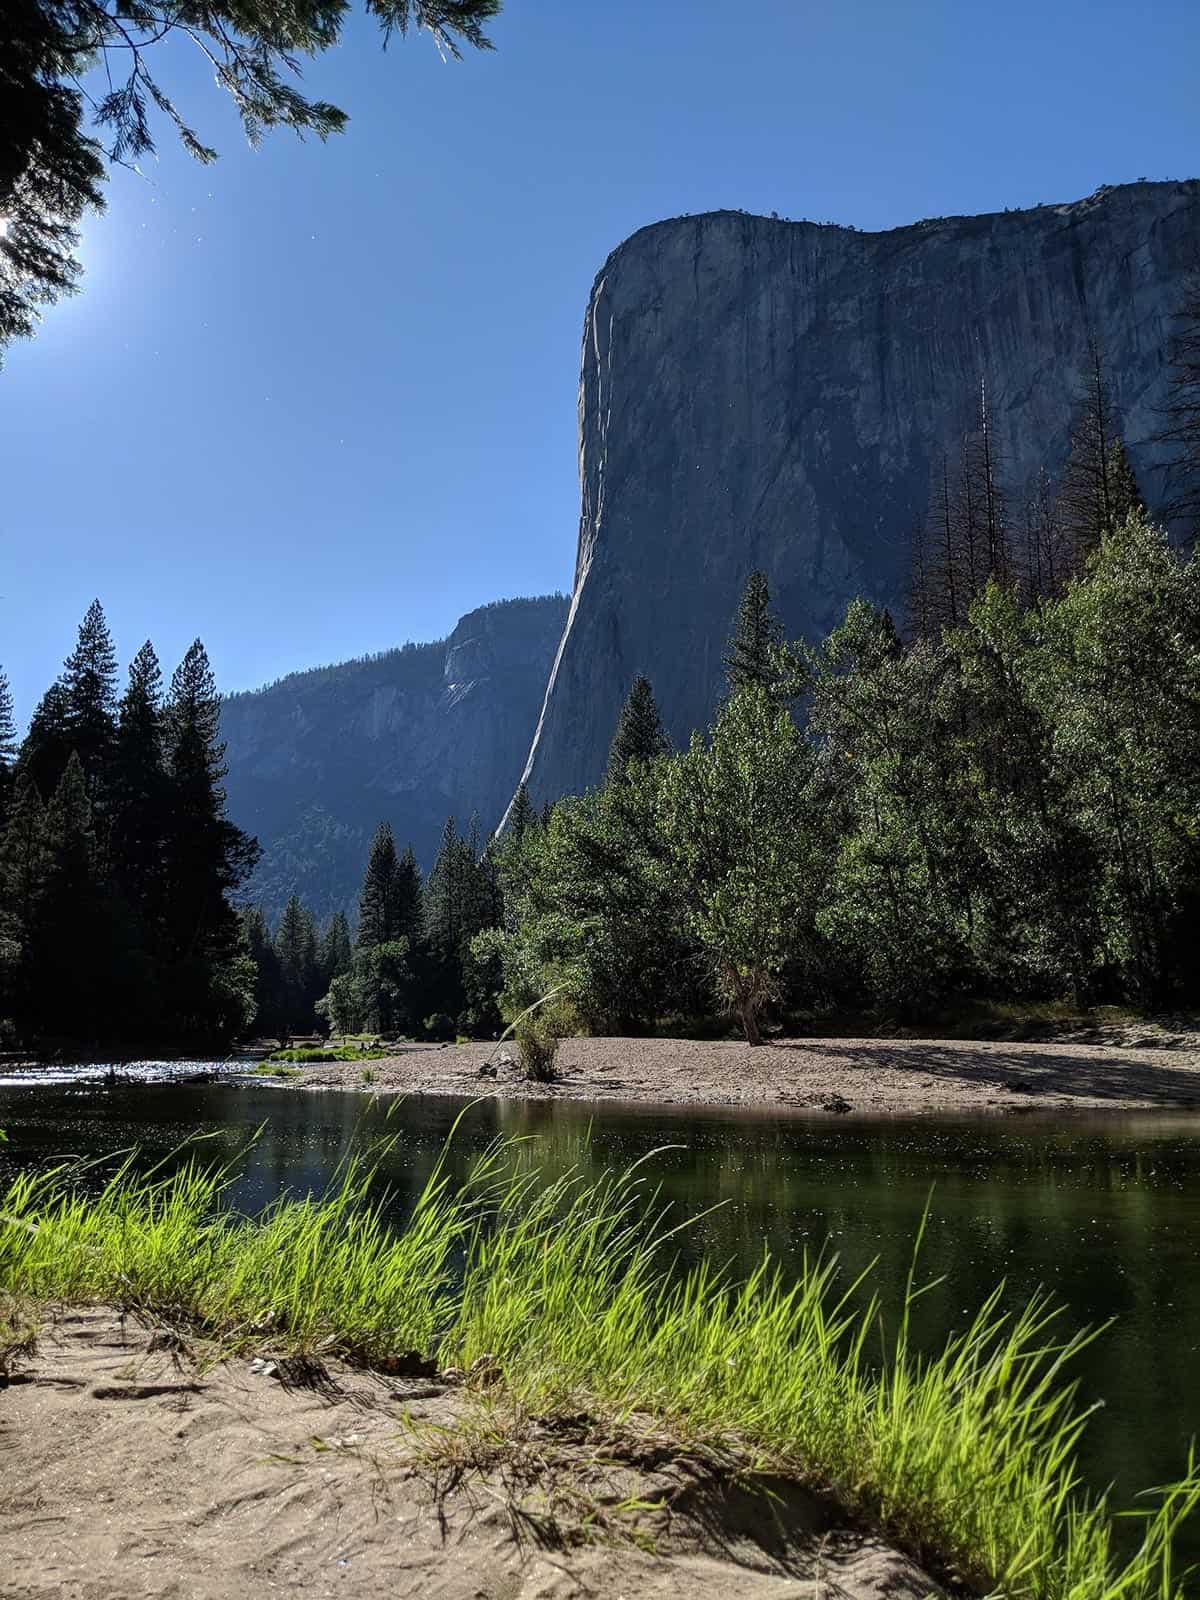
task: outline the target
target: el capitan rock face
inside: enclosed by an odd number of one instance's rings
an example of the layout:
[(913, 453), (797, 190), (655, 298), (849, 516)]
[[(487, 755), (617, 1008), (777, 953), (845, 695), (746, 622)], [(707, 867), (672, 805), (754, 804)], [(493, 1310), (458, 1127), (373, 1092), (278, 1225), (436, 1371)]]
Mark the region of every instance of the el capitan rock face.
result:
[(485, 605), (462, 618), (448, 639), (289, 676), (262, 690), (228, 697), (222, 704), (221, 731), (227, 746), (229, 815), (261, 840), (265, 856), (244, 896), (276, 916), (290, 893), (296, 893), (322, 918), (338, 909), (354, 912), (371, 836), (380, 820), (391, 822), (400, 850), (410, 841), (423, 867), (431, 865), (446, 818), (452, 813), (463, 831), (474, 813), (485, 839), (506, 807), (519, 777), (566, 612), (563, 595)]
[(751, 569), (766, 569), (790, 635), (820, 638), (858, 593), (892, 607), (902, 606), (911, 531), (927, 506), (930, 474), (944, 445), (954, 450), (984, 378), (1008, 487), (1020, 494), (1040, 467), (1057, 470), (1066, 452), (1068, 420), (1090, 329), (1102, 348), (1124, 436), (1153, 510), (1162, 455), (1151, 439), (1165, 388), (1168, 323), (1200, 246), (1200, 181), (1110, 187), (1076, 203), (975, 217), (936, 219), (880, 234), (720, 211), (645, 227), (613, 252), (597, 277), (586, 313), (579, 404), (582, 501), (574, 594), (525, 775), (537, 803), (599, 782), (620, 706), (635, 673), (648, 674), (674, 740), (705, 724), (721, 688), (723, 646), (740, 591)]

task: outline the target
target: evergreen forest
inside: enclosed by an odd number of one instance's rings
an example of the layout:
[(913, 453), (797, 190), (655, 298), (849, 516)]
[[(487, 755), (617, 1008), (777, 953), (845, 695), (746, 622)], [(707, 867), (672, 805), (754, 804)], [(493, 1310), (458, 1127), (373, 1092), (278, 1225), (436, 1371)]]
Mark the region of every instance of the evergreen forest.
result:
[(1068, 461), (1055, 482), (1044, 475), (1019, 499), (1008, 491), (982, 385), (958, 447), (936, 464), (927, 516), (915, 530), (907, 614), (897, 618), (858, 599), (823, 642), (787, 640), (763, 572), (750, 574), (726, 651), (726, 690), (709, 729), (673, 750), (646, 676), (635, 677), (613, 738), (604, 785), (538, 811), (520, 788), (498, 838), (448, 820), (429, 876), (381, 821), (366, 866), (355, 925), (340, 912), (322, 926), (293, 894), (275, 927), (241, 896), (259, 847), (225, 816), (218, 690), (198, 640), (165, 684), (151, 644), (139, 649), (120, 693), (114, 647), (98, 601), (87, 610), (75, 648), (18, 743), (8, 686), (0, 676), (0, 1020), (8, 1045), (77, 1048), (104, 1043), (213, 1046), (255, 1033), (491, 1038), (550, 994), (536, 1025), (549, 1036), (738, 1026), (753, 1045), (772, 1027), (809, 1027), (837, 1012), (903, 1025), (968, 999), (1123, 1005), (1143, 1010), (1197, 1004), (1200, 942), (1200, 572), (1190, 539), (1169, 539), (1159, 522), (1197, 523), (1200, 301), (1193, 303), (1173, 350), (1176, 373), (1164, 437), (1178, 445), (1171, 503), (1150, 515), (1129, 462), (1099, 351), (1081, 374)]
[(217, 687), (203, 644), (195, 640), (165, 686), (156, 653), (148, 641), (132, 659), (124, 692), (119, 694), (116, 651), (99, 601), (89, 607), (62, 673), (37, 704), (24, 740), (17, 745), (8, 682), (0, 681), (0, 1025), (10, 1042), (53, 1047), (115, 1042), (186, 1047), (230, 1040), (253, 1022), (254, 969), (245, 949), (233, 897), (257, 861), (258, 845), (225, 817)]

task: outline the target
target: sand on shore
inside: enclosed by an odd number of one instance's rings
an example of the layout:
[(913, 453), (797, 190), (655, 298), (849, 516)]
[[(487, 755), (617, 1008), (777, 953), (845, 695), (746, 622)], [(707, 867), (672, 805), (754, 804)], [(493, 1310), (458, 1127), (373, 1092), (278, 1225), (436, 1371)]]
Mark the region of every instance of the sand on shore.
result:
[(852, 1529), (829, 1500), (788, 1480), (736, 1476), (728, 1467), (681, 1456), (650, 1431), (615, 1438), (585, 1416), (554, 1420), (520, 1415), (491, 1400), (486, 1434), (470, 1428), (487, 1400), (453, 1377), (393, 1379), (335, 1366), (307, 1375), (238, 1358), (206, 1370), (176, 1337), (107, 1307), (63, 1309), (0, 1386), (0, 1591), (7, 1600), (231, 1600), (274, 1595), (354, 1596), (356, 1600), (660, 1600), (683, 1595), (689, 1600), (919, 1600), (942, 1593), (922, 1571), (867, 1530)]
[(390, 1057), (365, 1063), (311, 1064), (280, 1084), (299, 1089), (333, 1088), (472, 1095), (716, 1106), (750, 1109), (789, 1108), (813, 1113), (884, 1115), (993, 1112), (1157, 1108), (1200, 1111), (1200, 1040), (1190, 1035), (1167, 1049), (1092, 1042), (1049, 1043), (859, 1038), (783, 1039), (755, 1048), (733, 1041), (603, 1037), (566, 1040), (559, 1049), (557, 1081), (544, 1086), (524, 1080), (509, 1045), (402, 1045)]

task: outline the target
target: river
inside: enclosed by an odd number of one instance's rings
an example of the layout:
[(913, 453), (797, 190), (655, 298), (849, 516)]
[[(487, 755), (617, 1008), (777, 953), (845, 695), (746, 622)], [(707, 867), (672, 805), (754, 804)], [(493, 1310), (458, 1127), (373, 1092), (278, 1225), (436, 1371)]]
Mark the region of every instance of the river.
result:
[[(1065, 1305), (1064, 1327), (1116, 1321), (1077, 1364), (1083, 1400), (1103, 1402), (1087, 1432), (1082, 1466), (1093, 1487), (1114, 1483), (1119, 1501), (1180, 1472), (1191, 1436), (1200, 1434), (1200, 1119), (1193, 1115), (1122, 1113), (1045, 1120), (1034, 1113), (983, 1120), (871, 1119), (489, 1099), (466, 1112), (456, 1143), (457, 1166), (496, 1132), (535, 1136), (544, 1167), (622, 1165), (657, 1148), (649, 1170), (679, 1214), (695, 1214), (724, 1202), (684, 1235), (684, 1255), (704, 1254), (748, 1272), (766, 1247), (786, 1266), (820, 1249), (833, 1250), (851, 1275), (878, 1259), (873, 1281), (893, 1319), (922, 1211), (932, 1196), (920, 1275), (947, 1281), (920, 1303), (917, 1338), (930, 1348), (964, 1320), (1001, 1278), (1013, 1307), (1043, 1286)], [(149, 1164), (198, 1131), (211, 1134), (213, 1154), (232, 1154), (262, 1125), (234, 1194), (238, 1205), (253, 1210), (281, 1192), (321, 1189), (352, 1142), (386, 1131), (399, 1139), (384, 1168), (399, 1217), (424, 1180), (463, 1103), (443, 1097), (375, 1098), (341, 1092), (297, 1093), (231, 1077), (206, 1084), (155, 1082), (110, 1085), (65, 1074), (63, 1081), (0, 1080), (1, 1185), (6, 1172), (63, 1155), (96, 1156), (136, 1144)], [(1200, 1561), (1200, 1529), (1185, 1554)]]

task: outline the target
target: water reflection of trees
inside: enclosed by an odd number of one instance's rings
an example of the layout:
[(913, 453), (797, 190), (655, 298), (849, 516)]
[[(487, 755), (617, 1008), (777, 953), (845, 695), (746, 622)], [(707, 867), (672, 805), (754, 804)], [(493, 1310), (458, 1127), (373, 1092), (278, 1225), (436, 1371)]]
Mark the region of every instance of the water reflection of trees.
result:
[[(675, 1241), (683, 1264), (702, 1255), (747, 1272), (768, 1246), (786, 1271), (821, 1248), (837, 1253), (850, 1275), (878, 1256), (873, 1282), (893, 1323), (920, 1217), (932, 1190), (922, 1272), (948, 1281), (921, 1303), (917, 1334), (930, 1345), (941, 1341), (1002, 1277), (1014, 1304), (1042, 1285), (1065, 1302), (1070, 1325), (1119, 1319), (1078, 1368), (1084, 1397), (1108, 1402), (1091, 1425), (1087, 1460), (1093, 1483), (1115, 1478), (1126, 1490), (1165, 1480), (1179, 1469), (1189, 1434), (1200, 1431), (1200, 1398), (1193, 1381), (1200, 1330), (1200, 1136), (1165, 1118), (1079, 1120), (1049, 1125), (1029, 1117), (971, 1124), (818, 1121), (531, 1102), (484, 1101), (465, 1112), (448, 1161), (459, 1179), (481, 1146), (499, 1133), (527, 1140), (526, 1155), (552, 1176), (576, 1166), (587, 1178), (666, 1146), (641, 1170), (678, 1217), (708, 1214)], [(145, 1164), (164, 1155), (195, 1129), (215, 1135), (201, 1147), (207, 1159), (228, 1161), (262, 1125), (231, 1198), (242, 1209), (255, 1212), (283, 1190), (319, 1192), (349, 1152), (379, 1137), (394, 1140), (378, 1174), (392, 1216), (401, 1223), (426, 1181), (461, 1107), (445, 1099), (410, 1098), (388, 1115), (396, 1099), (213, 1086), (146, 1088), (115, 1094), (40, 1096), (36, 1112), (0, 1092), (0, 1121), (14, 1139), (1, 1160), (41, 1160), (66, 1148), (88, 1155), (140, 1142)]]

